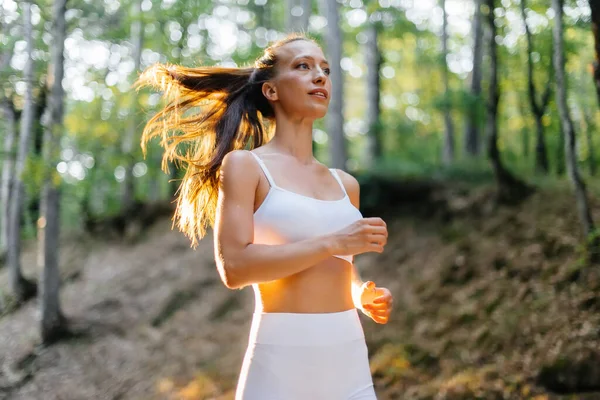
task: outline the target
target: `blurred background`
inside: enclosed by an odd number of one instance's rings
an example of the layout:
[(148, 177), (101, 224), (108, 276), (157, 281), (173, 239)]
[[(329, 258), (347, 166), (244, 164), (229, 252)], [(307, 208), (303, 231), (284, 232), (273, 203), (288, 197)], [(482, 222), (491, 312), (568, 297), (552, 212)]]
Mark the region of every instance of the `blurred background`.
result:
[(321, 162), (353, 173), (361, 182), (361, 212), (386, 219), (390, 235), (385, 253), (359, 255), (355, 261), (364, 278), (390, 288), (396, 298), (392, 320), (384, 327), (363, 318), (377, 394), (382, 399), (600, 399), (600, 280), (599, 185), (597, 179), (600, 145), (600, 5), (594, 0), (145, 0), (3, 0), (0, 4), (0, 171), (0, 399), (232, 399), (247, 339), (254, 298), (250, 290), (230, 291), (221, 284), (215, 267), (210, 233), (196, 249), (172, 226), (173, 200), (182, 172), (172, 165), (166, 173), (160, 169), (161, 149), (155, 140), (144, 158), (139, 143), (144, 124), (164, 104), (159, 93), (131, 88), (139, 73), (152, 64), (248, 66), (269, 44), (291, 32), (304, 32), (321, 44), (332, 66), (333, 94), (329, 114), (314, 125), (314, 153)]

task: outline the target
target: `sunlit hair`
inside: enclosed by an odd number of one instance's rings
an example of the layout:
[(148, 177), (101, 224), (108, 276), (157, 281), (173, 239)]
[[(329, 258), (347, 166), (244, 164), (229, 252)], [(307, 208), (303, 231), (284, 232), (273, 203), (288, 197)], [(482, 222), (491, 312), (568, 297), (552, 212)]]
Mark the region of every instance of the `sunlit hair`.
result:
[(253, 67), (240, 68), (212, 67), (189, 68), (170, 64), (155, 64), (144, 71), (135, 84), (138, 89), (147, 86), (161, 90), (167, 102), (166, 106), (148, 121), (142, 133), (141, 144), (145, 157), (148, 143), (153, 137), (160, 137), (160, 144), (164, 149), (162, 164), (163, 171), (168, 172), (169, 160), (177, 166), (185, 168), (185, 173), (176, 195), (177, 205), (173, 221), (191, 240), (194, 247), (205, 234), (207, 227), (214, 225), (217, 200), (220, 167), (226, 154), (237, 149), (252, 149), (260, 146), (268, 141), (274, 128), (274, 110), (262, 93), (262, 84), (275, 76), (278, 59), (276, 49), (286, 44), (300, 40), (313, 41), (304, 35), (292, 34), (266, 48), (261, 57), (256, 60)]

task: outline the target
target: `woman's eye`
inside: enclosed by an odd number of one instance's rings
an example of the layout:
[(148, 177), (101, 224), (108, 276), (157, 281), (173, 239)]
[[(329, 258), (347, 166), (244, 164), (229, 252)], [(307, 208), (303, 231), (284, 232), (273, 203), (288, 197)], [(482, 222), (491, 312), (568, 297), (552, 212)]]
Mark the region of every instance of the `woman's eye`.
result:
[(308, 66), (306, 63), (302, 63), (300, 64), (296, 67), (301, 68), (306, 68), (307, 70)]
[(331, 71), (330, 68), (325, 68), (324, 71), (326, 75), (330, 75)]

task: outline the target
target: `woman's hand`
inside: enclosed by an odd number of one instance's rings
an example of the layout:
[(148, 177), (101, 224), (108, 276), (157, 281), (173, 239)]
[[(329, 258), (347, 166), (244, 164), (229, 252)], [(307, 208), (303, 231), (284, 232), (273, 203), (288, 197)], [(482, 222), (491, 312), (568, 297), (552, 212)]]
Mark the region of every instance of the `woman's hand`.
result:
[(372, 218), (363, 218), (353, 223), (341, 230), (334, 233), (329, 237), (330, 241), (330, 250), (332, 255), (354, 255), (367, 252), (373, 252), (382, 253), (387, 240), (388, 234), (386, 224), (381, 218), (374, 217)]
[(359, 291), (360, 307), (361, 311), (377, 323), (382, 324), (387, 324), (393, 304), (393, 298), (391, 292), (386, 288), (382, 288), (376, 287), (375, 283), (371, 281), (367, 281), (361, 286)]

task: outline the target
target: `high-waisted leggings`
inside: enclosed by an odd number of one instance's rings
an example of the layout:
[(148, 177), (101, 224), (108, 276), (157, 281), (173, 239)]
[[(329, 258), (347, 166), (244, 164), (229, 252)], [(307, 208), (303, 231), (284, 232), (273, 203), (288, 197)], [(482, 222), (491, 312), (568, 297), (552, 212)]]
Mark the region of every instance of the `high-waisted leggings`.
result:
[(235, 400), (376, 400), (369, 366), (367, 349), (363, 330), (356, 309), (334, 313), (310, 314), (284, 313), (255, 313), (252, 322), (248, 348), (245, 355), (236, 392)]

